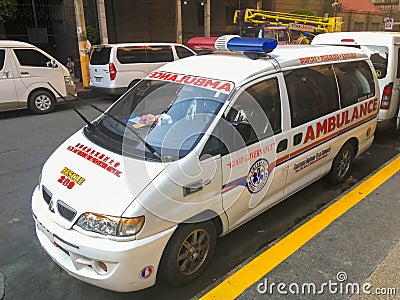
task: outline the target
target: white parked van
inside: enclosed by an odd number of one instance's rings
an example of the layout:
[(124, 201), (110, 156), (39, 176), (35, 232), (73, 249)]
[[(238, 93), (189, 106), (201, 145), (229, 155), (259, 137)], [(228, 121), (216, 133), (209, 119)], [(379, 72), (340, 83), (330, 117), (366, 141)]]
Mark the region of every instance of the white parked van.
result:
[(312, 44), (317, 45), (336, 45), (351, 46), (359, 48), (365, 52), (370, 58), (375, 68), (379, 83), (381, 94), (381, 101), (378, 119), (378, 129), (382, 129), (399, 128), (400, 124), (400, 116), (399, 112), (400, 98), (400, 55), (399, 51), (400, 43), (400, 32), (339, 32), (337, 33), (327, 33), (318, 35), (313, 39)]
[(220, 38), (200, 38), (206, 45), (229, 50), (175, 61), (155, 71), (127, 92), (91, 125), (84, 127), (64, 142), (45, 163), (39, 182), (32, 195), (32, 209), (39, 241), (54, 261), (72, 275), (88, 283), (116, 291), (133, 291), (152, 286), (158, 278), (175, 285), (182, 285), (198, 277), (212, 259), (217, 237), (224, 235), (326, 174), (333, 183), (344, 181), (350, 173), (353, 159), (371, 145), (376, 127), (379, 101), (377, 79), (368, 56), (359, 49), (342, 47), (294, 46), (277, 46), (277, 40), (225, 36)]
[(15, 109), (28, 108), (34, 113), (39, 114), (48, 113), (54, 110), (55, 105), (60, 96), (70, 98), (76, 95), (76, 89), (74, 84), (66, 67), (42, 50), (30, 44), (22, 42), (6, 40), (0, 40), (0, 111)]
[(123, 44), (111, 44), (94, 46), (91, 55), (89, 69), (90, 67), (90, 88), (113, 95), (120, 95), (150, 73), (151, 72), (169, 62), (191, 56), (195, 55), (195, 52), (183, 45), (171, 43), (127, 43)]

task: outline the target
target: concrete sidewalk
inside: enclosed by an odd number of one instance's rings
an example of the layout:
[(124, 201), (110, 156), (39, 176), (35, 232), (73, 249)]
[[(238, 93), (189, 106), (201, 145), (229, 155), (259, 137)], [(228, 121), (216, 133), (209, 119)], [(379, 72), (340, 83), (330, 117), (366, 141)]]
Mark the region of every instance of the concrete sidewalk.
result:
[[(83, 83), (80, 81), (76, 80), (75, 83), (78, 96), (79, 97), (82, 99), (86, 99), (105, 98), (110, 99), (114, 97), (106, 94), (96, 91), (91, 90), (93, 89), (83, 87)], [(118, 98), (114, 96), (115, 100), (116, 99)]]
[[(400, 198), (399, 193), (400, 171), (398, 171), (363, 199), (340, 216), (286, 259), (241, 293), (236, 299), (358, 299), (400, 299)], [(256, 257), (263, 253), (258, 253), (237, 268), (235, 272), (231, 272), (225, 279), (245, 266)], [(234, 288), (235, 279), (226, 284), (227, 289)], [(204, 291), (196, 297), (205, 295), (204, 299), (209, 299), (208, 294)], [(268, 246), (264, 251), (281, 242), (276, 240), (272, 245)], [(304, 223), (308, 222), (321, 211), (308, 218)], [(391, 160), (396, 163), (395, 170), (400, 169), (397, 165), (399, 161)], [(340, 200), (336, 199), (331, 202), (328, 207)], [(276, 258), (271, 256), (271, 260)]]

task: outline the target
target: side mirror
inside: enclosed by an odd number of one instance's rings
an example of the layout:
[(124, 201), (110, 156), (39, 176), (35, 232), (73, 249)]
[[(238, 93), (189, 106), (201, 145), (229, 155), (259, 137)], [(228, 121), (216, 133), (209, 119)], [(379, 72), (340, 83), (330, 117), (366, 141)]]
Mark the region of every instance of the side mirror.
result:
[(251, 125), (247, 122), (233, 122), (230, 124), (232, 124), (241, 136), (242, 137), (244, 142), (247, 143), (250, 139), (252, 136), (252, 129)]

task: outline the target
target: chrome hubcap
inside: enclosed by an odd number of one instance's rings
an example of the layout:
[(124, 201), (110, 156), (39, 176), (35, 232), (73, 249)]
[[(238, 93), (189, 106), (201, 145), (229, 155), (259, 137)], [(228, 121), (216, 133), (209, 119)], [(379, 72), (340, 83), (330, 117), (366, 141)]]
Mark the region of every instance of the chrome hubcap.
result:
[(52, 103), (50, 98), (46, 95), (40, 95), (36, 97), (35, 101), (35, 105), (38, 109), (43, 111), (48, 110), (51, 106)]
[(344, 151), (338, 162), (337, 174), (339, 178), (343, 178), (347, 173), (350, 167), (351, 161), (351, 155), (350, 151)]
[(192, 232), (187, 236), (181, 246), (178, 254), (177, 263), (178, 268), (179, 272), (183, 275), (188, 275), (192, 274), (198, 270), (201, 266), (205, 260), (209, 252), (210, 246), (210, 237), (207, 231), (200, 229)]

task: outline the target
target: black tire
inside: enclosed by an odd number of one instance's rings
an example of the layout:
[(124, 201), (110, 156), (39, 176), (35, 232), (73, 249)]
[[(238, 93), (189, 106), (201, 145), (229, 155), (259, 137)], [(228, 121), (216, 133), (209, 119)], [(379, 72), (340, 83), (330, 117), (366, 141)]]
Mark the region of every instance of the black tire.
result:
[(336, 184), (340, 183), (347, 179), (351, 171), (353, 159), (355, 155), (355, 151), (354, 146), (350, 143), (346, 143), (339, 152), (333, 161), (331, 169), (327, 177), (330, 182)]
[(28, 102), (28, 106), (31, 111), (36, 114), (44, 114), (52, 112), (54, 110), (56, 102), (54, 95), (50, 92), (45, 90), (35, 90), (29, 97)]
[(169, 241), (163, 254), (160, 265), (159, 272), (160, 279), (165, 281), (172, 285), (177, 286), (184, 285), (197, 278), (204, 272), (212, 257), (215, 249), (217, 236), (216, 228), (211, 220), (206, 222), (186, 224), (181, 224), (177, 229)]

